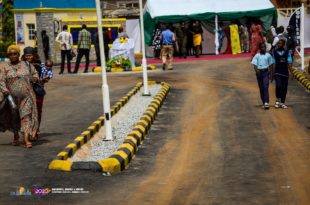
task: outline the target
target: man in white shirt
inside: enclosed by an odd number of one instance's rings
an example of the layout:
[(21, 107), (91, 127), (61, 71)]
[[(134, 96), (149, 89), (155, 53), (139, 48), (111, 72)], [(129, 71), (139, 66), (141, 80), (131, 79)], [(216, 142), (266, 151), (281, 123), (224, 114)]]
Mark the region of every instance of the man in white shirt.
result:
[(61, 44), (61, 70), (59, 74), (63, 74), (64, 70), (65, 58), (67, 58), (67, 65), (68, 73), (72, 73), (71, 70), (71, 51), (73, 43), (73, 41), (71, 33), (66, 30), (68, 30), (68, 26), (66, 25), (63, 26), (63, 31), (58, 34), (55, 41)]

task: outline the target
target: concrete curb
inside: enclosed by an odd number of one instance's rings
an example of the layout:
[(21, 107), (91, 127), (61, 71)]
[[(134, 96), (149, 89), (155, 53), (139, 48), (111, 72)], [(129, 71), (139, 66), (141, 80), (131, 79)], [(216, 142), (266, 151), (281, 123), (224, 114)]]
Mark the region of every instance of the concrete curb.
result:
[[(57, 157), (48, 165), (48, 169), (55, 170), (69, 171), (78, 170), (88, 170), (112, 173), (113, 174), (121, 172), (128, 167), (130, 162), (133, 158), (138, 149), (138, 146), (143, 143), (144, 139), (156, 117), (170, 89), (169, 84), (162, 82), (149, 81), (149, 84), (161, 84), (162, 88), (157, 95), (156, 94), (148, 107), (140, 119), (136, 124), (130, 134), (127, 135), (122, 145), (108, 158), (93, 162), (71, 162), (67, 160), (70, 157), (82, 146), (89, 141), (92, 137), (104, 124), (104, 117), (102, 116), (95, 121), (90, 127), (74, 140), (74, 142), (67, 145), (65, 149), (57, 155)], [(120, 108), (126, 104), (131, 96), (137, 93), (138, 90), (142, 87), (142, 83), (138, 83), (137, 86), (112, 107), (111, 113), (113, 109), (114, 115), (120, 110)]]
[(291, 73), (298, 82), (302, 85), (309, 91), (310, 91), (310, 79), (308, 79), (306, 75), (303, 73), (294, 68), (291, 68), (290, 71)]

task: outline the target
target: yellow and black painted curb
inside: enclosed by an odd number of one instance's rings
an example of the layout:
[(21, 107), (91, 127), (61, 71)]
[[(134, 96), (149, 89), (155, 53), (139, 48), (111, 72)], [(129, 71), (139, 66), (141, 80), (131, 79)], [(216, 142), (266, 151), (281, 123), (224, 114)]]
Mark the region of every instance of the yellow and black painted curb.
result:
[(292, 75), (293, 75), (295, 79), (297, 79), (299, 83), (305, 87), (309, 92), (310, 90), (310, 79), (308, 79), (308, 77), (303, 73), (294, 68), (291, 68), (290, 71)]
[[(162, 85), (162, 87), (158, 94), (156, 94), (146, 110), (140, 119), (136, 124), (130, 134), (127, 135), (122, 145), (108, 158), (104, 159), (94, 162), (73, 162), (66, 160), (70, 157), (73, 156), (77, 149), (79, 148), (89, 140), (90, 140), (92, 132), (88, 130), (82, 133), (82, 135), (76, 138), (73, 143), (69, 144), (64, 151), (60, 152), (55, 160), (50, 163), (48, 168), (50, 169), (66, 171), (81, 170), (89, 170), (105, 172), (112, 173), (112, 174), (121, 172), (128, 167), (130, 162), (134, 156), (138, 149), (138, 146), (143, 143), (145, 137), (150, 129), (152, 124), (156, 118), (159, 111), (163, 103), (167, 96), (170, 89), (170, 85), (166, 83), (162, 82), (149, 81), (149, 84), (153, 84), (157, 83)], [(100, 127), (97, 119), (90, 127), (92, 127), (94, 133), (97, 132), (104, 123), (102, 123)], [(139, 86), (138, 90), (141, 88), (142, 84), (140, 84), (135, 87)], [(135, 91), (131, 96), (136, 93)]]

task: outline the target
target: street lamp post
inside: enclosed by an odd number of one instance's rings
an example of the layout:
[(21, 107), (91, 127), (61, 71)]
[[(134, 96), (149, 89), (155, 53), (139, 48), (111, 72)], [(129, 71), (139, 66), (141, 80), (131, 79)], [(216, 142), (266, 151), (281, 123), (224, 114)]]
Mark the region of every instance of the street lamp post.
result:
[(140, 26), (141, 30), (142, 48), (142, 59), (143, 77), (143, 84), (144, 89), (143, 96), (149, 96), (151, 95), (148, 88), (148, 81), (147, 68), (147, 64), (145, 50), (145, 45), (144, 32), (144, 28), (143, 11), (143, 7), (142, 0), (139, 0), (140, 14)]
[(100, 0), (95, 0), (96, 2), (96, 11), (97, 15), (98, 31), (99, 40), (100, 54), (102, 73), (102, 82), (103, 102), (103, 108), (105, 120), (105, 140), (113, 140), (112, 131), (111, 118), (110, 105), (109, 88), (107, 83), (106, 66), (106, 62), (104, 50), (103, 32), (102, 27), (102, 13), (100, 4)]

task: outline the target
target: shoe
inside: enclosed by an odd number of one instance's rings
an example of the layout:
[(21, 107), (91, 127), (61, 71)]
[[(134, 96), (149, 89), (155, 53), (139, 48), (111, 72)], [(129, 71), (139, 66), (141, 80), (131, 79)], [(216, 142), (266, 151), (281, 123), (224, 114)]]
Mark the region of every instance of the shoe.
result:
[(25, 148), (32, 148), (32, 143), (30, 142), (26, 143), (24, 145)]
[(168, 68), (168, 70), (173, 70), (173, 68)]
[(63, 74), (63, 71), (61, 71), (60, 70), (59, 75)]
[(289, 107), (287, 106), (283, 103), (281, 103), (280, 106), (281, 108), (286, 109)]
[(88, 73), (88, 71), (84, 71), (83, 73)]
[(269, 107), (269, 103), (264, 103), (263, 107), (266, 111), (267, 110), (271, 107)]
[(162, 68), (164, 70), (166, 70), (166, 64), (164, 62)]
[(13, 146), (18, 146), (19, 144), (19, 139), (14, 139), (12, 143)]
[(280, 108), (280, 102), (276, 101), (275, 105), (273, 106), (277, 109)]

